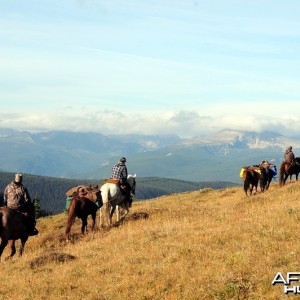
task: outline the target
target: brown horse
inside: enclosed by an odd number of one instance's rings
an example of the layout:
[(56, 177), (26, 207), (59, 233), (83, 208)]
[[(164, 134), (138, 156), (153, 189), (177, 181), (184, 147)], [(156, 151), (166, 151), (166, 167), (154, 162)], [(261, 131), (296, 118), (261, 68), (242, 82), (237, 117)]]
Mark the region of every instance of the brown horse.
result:
[[(84, 234), (87, 230), (87, 223), (88, 225), (87, 219), (90, 214), (92, 218), (92, 231), (94, 231), (95, 224), (96, 220), (96, 215), (97, 211), (103, 204), (100, 190), (96, 187), (93, 188), (93, 190), (86, 194), (86, 196), (79, 196), (79, 188), (72, 196), (69, 209), (68, 208), (68, 213), (67, 224), (65, 234), (66, 240), (69, 240), (71, 228), (75, 221), (76, 217), (80, 218), (82, 222), (81, 233)], [(93, 199), (88, 199), (87, 196), (89, 196)]]
[(261, 192), (267, 191), (269, 188), (271, 182), (274, 177), (277, 173), (277, 169), (275, 165), (267, 161), (263, 161), (259, 166), (260, 167), (261, 175), (260, 180), (259, 180)]
[(247, 197), (248, 195), (248, 190), (251, 196), (254, 189), (254, 194), (258, 193), (257, 192), (257, 188), (260, 177), (259, 168), (253, 167), (247, 167), (244, 172), (244, 190)]
[(19, 256), (22, 256), (26, 242), (30, 234), (31, 222), (30, 218), (26, 215), (16, 210), (11, 209), (6, 207), (0, 207), (0, 235), (1, 239), (0, 250), (0, 258), (7, 244), (10, 243), (11, 251), (10, 256), (7, 258), (12, 258), (16, 252), (15, 241), (19, 239), (21, 240), (21, 244), (19, 250)]
[(300, 172), (300, 157), (296, 157), (292, 163), (285, 161), (281, 163), (280, 168), (280, 172), (279, 185), (281, 186), (285, 185), (287, 179), (290, 175), (290, 179), (295, 173), (296, 177), (296, 180), (298, 180), (298, 176)]

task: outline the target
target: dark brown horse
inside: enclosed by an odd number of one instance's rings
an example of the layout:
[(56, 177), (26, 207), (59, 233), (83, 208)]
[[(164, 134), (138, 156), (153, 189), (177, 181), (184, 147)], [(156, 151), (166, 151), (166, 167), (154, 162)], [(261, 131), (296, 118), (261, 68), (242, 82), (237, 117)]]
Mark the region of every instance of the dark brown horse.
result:
[(259, 168), (253, 167), (247, 167), (244, 172), (244, 190), (247, 197), (248, 195), (248, 190), (251, 196), (253, 192), (254, 189), (254, 194), (258, 193), (257, 192), (257, 188), (260, 177)]
[(16, 252), (15, 241), (19, 239), (21, 240), (21, 244), (19, 250), (19, 255), (20, 257), (23, 253), (26, 242), (28, 239), (31, 227), (32, 227), (30, 218), (26, 215), (16, 210), (11, 209), (6, 207), (0, 207), (0, 235), (1, 239), (0, 250), (0, 258), (3, 252), (3, 251), (8, 244), (10, 244), (11, 250), (10, 256), (7, 258), (10, 258), (14, 256)]
[[(71, 228), (75, 221), (76, 217), (80, 218), (82, 222), (81, 233), (84, 234), (87, 230), (87, 223), (88, 225), (87, 219), (90, 214), (92, 218), (92, 231), (94, 231), (95, 224), (96, 220), (96, 215), (97, 211), (103, 204), (100, 190), (94, 187), (93, 192), (91, 192), (85, 196), (79, 196), (79, 190), (73, 194), (68, 211), (68, 216), (66, 229), (65, 234), (66, 240), (69, 240)], [(92, 199), (86, 198), (89, 194)]]
[(300, 157), (296, 157), (292, 163), (285, 161), (281, 163), (280, 168), (280, 172), (279, 185), (281, 186), (285, 185), (287, 178), (290, 176), (291, 179), (292, 175), (296, 175), (296, 180), (298, 180), (298, 176), (300, 172)]

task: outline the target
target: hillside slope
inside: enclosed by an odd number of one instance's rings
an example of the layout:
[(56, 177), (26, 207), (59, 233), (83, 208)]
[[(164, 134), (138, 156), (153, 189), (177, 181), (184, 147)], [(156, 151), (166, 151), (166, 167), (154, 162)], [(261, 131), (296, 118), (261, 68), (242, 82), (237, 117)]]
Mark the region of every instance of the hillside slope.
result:
[[(25, 251), (25, 255), (21, 258), (15, 257), (12, 261), (1, 262), (1, 272), (0, 299), (7, 299), (143, 299), (286, 299), (282, 284), (272, 285), (272, 281), (278, 272), (282, 273), (300, 271), (300, 242), (297, 238), (300, 216), (300, 182), (288, 184), (281, 188), (276, 184), (272, 184), (269, 191), (247, 198), (240, 186), (218, 190), (203, 189), (198, 191), (182, 193), (134, 203), (127, 220), (121, 225), (107, 230), (97, 230), (94, 235), (90, 234), (83, 237), (79, 235), (80, 223), (78, 219), (72, 229), (73, 243), (65, 243), (63, 236), (67, 216), (63, 214), (38, 219), (39, 236), (29, 238)], [(74, 259), (65, 261), (67, 255), (73, 255)], [(9, 252), (5, 250), (4, 257)]]

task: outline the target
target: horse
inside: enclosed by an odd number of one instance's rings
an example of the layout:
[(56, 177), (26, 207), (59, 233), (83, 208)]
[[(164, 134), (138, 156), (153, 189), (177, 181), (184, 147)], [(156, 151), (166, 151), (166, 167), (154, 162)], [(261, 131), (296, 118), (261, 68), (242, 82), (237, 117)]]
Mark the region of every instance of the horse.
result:
[(90, 187), (90, 193), (86, 193), (84, 197), (79, 193), (80, 187), (77, 191), (73, 193), (68, 210), (68, 215), (66, 228), (65, 233), (66, 240), (69, 241), (71, 228), (75, 221), (76, 217), (80, 218), (82, 222), (81, 232), (83, 236), (87, 231), (87, 226), (88, 224), (87, 219), (90, 214), (92, 218), (92, 231), (94, 231), (96, 220), (96, 214), (98, 209), (102, 206), (102, 202), (101, 191), (96, 187)]
[(277, 170), (275, 165), (270, 163), (267, 161), (263, 161), (259, 166), (261, 172), (261, 176), (259, 181), (260, 185), (261, 192), (267, 191), (273, 178), (277, 173)]
[(296, 181), (298, 180), (298, 176), (300, 172), (300, 157), (296, 157), (292, 163), (285, 161), (281, 163), (280, 168), (280, 172), (279, 185), (281, 186), (285, 185), (287, 179), (290, 175), (290, 180), (293, 174), (297, 175), (296, 176)]
[(16, 254), (16, 250), (15, 241), (19, 239), (21, 240), (21, 244), (19, 250), (19, 256), (22, 256), (26, 243), (30, 234), (32, 225), (31, 226), (31, 221), (29, 216), (16, 210), (6, 207), (0, 207), (0, 235), (1, 239), (0, 250), (0, 259), (4, 250), (9, 243), (12, 250), (8, 258), (12, 258)]
[[(106, 182), (100, 188), (102, 196), (103, 202), (103, 206), (100, 210), (100, 226), (104, 226), (104, 225), (108, 227), (112, 226), (112, 218), (114, 213), (118, 206), (126, 207), (125, 201), (125, 196), (122, 191), (118, 183)], [(136, 179), (135, 181), (136, 175), (130, 175), (130, 173), (127, 177), (127, 181), (131, 191), (131, 195), (133, 196), (135, 195)], [(129, 211), (129, 207), (127, 206), (125, 214), (124, 219)]]
[(257, 192), (258, 183), (261, 175), (260, 174), (260, 169), (255, 167), (253, 167), (249, 166), (251, 167), (246, 167), (244, 171), (244, 191), (247, 197), (248, 195), (248, 190), (250, 193), (251, 196), (252, 194), (255, 189), (254, 194), (258, 193)]

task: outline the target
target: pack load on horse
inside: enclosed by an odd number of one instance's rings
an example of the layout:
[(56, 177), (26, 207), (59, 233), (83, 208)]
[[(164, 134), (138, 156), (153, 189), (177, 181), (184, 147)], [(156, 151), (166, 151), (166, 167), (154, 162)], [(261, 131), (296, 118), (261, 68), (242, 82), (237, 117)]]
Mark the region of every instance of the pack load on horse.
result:
[(94, 231), (96, 219), (96, 214), (98, 209), (102, 207), (103, 203), (102, 201), (101, 192), (97, 186), (93, 187), (94, 186), (79, 186), (69, 190), (66, 194), (67, 198), (66, 203), (66, 209), (68, 213), (67, 223), (66, 228), (65, 235), (67, 240), (69, 240), (71, 228), (75, 221), (76, 217), (80, 218), (82, 222), (81, 233), (84, 234), (87, 230), (87, 224), (88, 226), (87, 219), (90, 214), (92, 218), (92, 231)]
[(66, 194), (66, 203), (65, 210), (68, 211), (70, 204), (71, 200), (73, 199), (74, 195), (78, 195), (80, 197), (84, 197), (89, 199), (93, 201), (97, 204), (98, 207), (102, 206), (102, 198), (97, 195), (98, 192), (100, 192), (98, 185), (94, 186), (90, 185), (81, 185), (74, 187), (67, 191)]
[(251, 196), (252, 194), (254, 189), (254, 194), (258, 193), (257, 192), (257, 188), (259, 180), (261, 176), (261, 170), (259, 166), (245, 166), (243, 167), (242, 167), (240, 172), (240, 176), (244, 182), (244, 190), (247, 197), (248, 195), (248, 190), (250, 194)]
[(271, 182), (273, 178), (277, 175), (277, 170), (276, 165), (267, 161), (263, 160), (259, 165), (259, 167), (261, 171), (261, 176), (259, 181), (261, 190), (263, 192), (268, 190)]
[[(118, 180), (116, 179), (105, 179), (104, 184), (100, 187), (103, 203), (103, 207), (100, 208), (100, 226), (112, 226), (112, 218), (115, 211), (118, 206), (120, 206), (126, 210), (126, 214), (122, 217), (125, 218), (129, 211), (130, 203), (126, 199), (127, 195), (123, 192)], [(130, 175), (130, 173), (127, 177), (127, 181), (130, 195), (131, 199), (135, 195), (136, 179), (136, 175)]]

